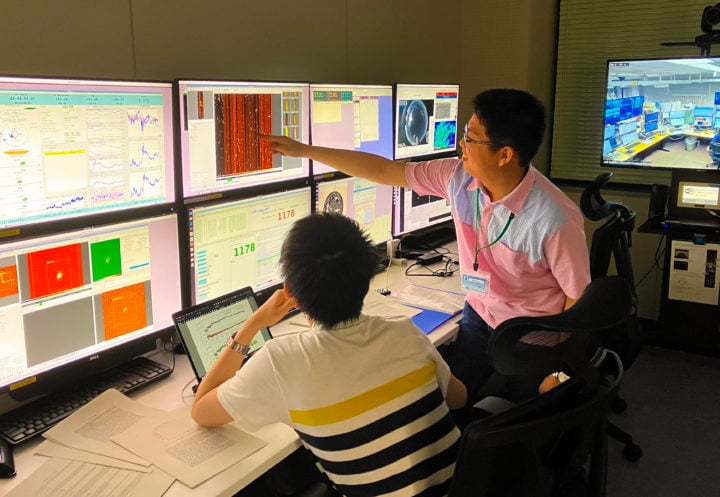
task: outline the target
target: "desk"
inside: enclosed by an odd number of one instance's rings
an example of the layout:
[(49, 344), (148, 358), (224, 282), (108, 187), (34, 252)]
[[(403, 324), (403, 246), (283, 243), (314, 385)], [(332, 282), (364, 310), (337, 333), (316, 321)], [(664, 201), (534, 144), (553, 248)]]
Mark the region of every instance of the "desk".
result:
[[(292, 453), (302, 445), (294, 430), (285, 424), (276, 423), (262, 428), (252, 434), (269, 443), (264, 448), (244, 459), (192, 490), (176, 480), (163, 497), (229, 497), (249, 484)], [(172, 375), (129, 396), (151, 407), (167, 410), (172, 410), (192, 402), (191, 386), (195, 380), (194, 373), (185, 355), (177, 355), (175, 368)], [(378, 275), (371, 283), (370, 289), (385, 288), (398, 290), (411, 283), (453, 291), (460, 291), (460, 279), (459, 272), (448, 278), (404, 276), (405, 267), (391, 266), (389, 271)], [(0, 480), (0, 496), (4, 495), (46, 461), (44, 456), (33, 455), (33, 450), (44, 440), (40, 438), (15, 449), (14, 453), (17, 476), (11, 479)], [(453, 339), (458, 329), (459, 316), (427, 335), (436, 346)], [(297, 327), (284, 323), (272, 328), (275, 335), (298, 331)], [(170, 365), (172, 360), (171, 352), (162, 352), (152, 357), (156, 361)], [(456, 245), (451, 244), (447, 247), (452, 251)]]
[[(176, 480), (164, 495), (166, 497), (200, 496), (205, 497), (229, 497), (246, 486), (300, 447), (301, 443), (296, 434), (290, 427), (281, 423), (276, 423), (263, 428), (252, 434), (269, 443), (259, 451), (242, 460), (192, 490)], [(190, 403), (192, 399), (190, 386), (194, 384), (194, 373), (185, 355), (176, 355), (175, 371), (169, 376), (129, 396), (151, 407), (166, 410), (171, 410)], [(46, 457), (33, 454), (34, 449), (43, 441), (41, 437), (15, 449), (14, 454), (17, 477), (0, 480), (0, 495), (4, 495), (46, 461)], [(170, 352), (162, 352), (151, 358), (165, 364), (171, 364), (172, 357)]]
[(684, 300), (669, 298), (670, 273), (676, 261), (671, 249), (674, 240), (692, 241), (697, 233), (704, 235), (707, 243), (720, 243), (720, 230), (700, 227), (693, 228), (687, 225), (678, 225), (664, 226), (656, 221), (647, 221), (638, 227), (638, 232), (662, 234), (666, 235), (663, 279), (659, 319), (660, 328), (656, 334), (648, 334), (647, 341), (651, 344), (720, 358), (720, 306)]

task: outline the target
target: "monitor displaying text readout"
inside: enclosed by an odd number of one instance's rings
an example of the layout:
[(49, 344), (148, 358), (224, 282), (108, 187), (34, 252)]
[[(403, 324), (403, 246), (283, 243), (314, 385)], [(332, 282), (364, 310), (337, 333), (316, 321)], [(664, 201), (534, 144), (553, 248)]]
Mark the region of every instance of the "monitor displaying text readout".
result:
[(328, 212), (342, 214), (357, 221), (360, 227), (376, 245), (386, 242), (391, 239), (392, 203), (393, 187), (379, 184), (360, 178), (347, 178), (337, 180), (318, 182), (316, 186), (315, 204), (317, 212)]
[(64, 218), (171, 202), (175, 200), (173, 140), (172, 86), (170, 82), (152, 82), (11, 77), (0, 77), (0, 228), (45, 222)]
[(62, 367), (88, 362), (99, 363), (113, 355), (122, 355), (122, 348), (133, 349), (134, 343), (173, 328), (172, 314), (181, 308), (181, 301), (177, 217), (173, 214), (89, 228), (83, 230), (34, 238), (0, 245), (0, 391), (7, 389), (13, 391), (27, 384), (33, 387), (42, 383), (44, 374), (56, 385), (62, 382)]
[(420, 157), (447, 156), (456, 152), (458, 128), (458, 107), (459, 85), (453, 84), (410, 84), (398, 83), (395, 87), (394, 107), (395, 111), (395, 136), (394, 159), (407, 159)]
[[(393, 90), (391, 85), (351, 85), (329, 84), (312, 84), (310, 88), (311, 96), (311, 143), (318, 146), (345, 149), (372, 153), (393, 160)], [(336, 171), (332, 167), (317, 161), (312, 162), (312, 173), (316, 175)]]
[(182, 164), (183, 197), (195, 197), (228, 190), (308, 177), (309, 173), (309, 160), (305, 158), (288, 157), (272, 153), (266, 140), (261, 139), (259, 135), (284, 135), (305, 143), (309, 143), (309, 83), (214, 81), (178, 80), (177, 93), (179, 101), (179, 130)]
[(310, 214), (310, 186), (297, 189), (238, 200), (230, 200), (188, 208), (188, 220), (190, 251), (191, 283), (190, 287), (192, 304), (201, 303), (249, 285), (256, 292), (277, 286), (282, 283), (278, 265), (281, 247), (286, 234), (295, 220)]

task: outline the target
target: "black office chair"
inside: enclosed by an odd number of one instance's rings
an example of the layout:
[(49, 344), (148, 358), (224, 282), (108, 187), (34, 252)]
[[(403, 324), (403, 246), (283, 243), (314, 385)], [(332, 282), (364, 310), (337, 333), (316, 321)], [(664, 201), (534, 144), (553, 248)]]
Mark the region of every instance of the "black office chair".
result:
[(709, 145), (709, 154), (712, 162), (707, 166), (715, 166), (716, 168), (720, 168), (720, 142), (711, 142)]
[(503, 375), (533, 377), (563, 370), (571, 378), (543, 394), (498, 413), (473, 421), (463, 430), (458, 457), (449, 497), (551, 497), (568, 496), (598, 497), (605, 495), (607, 455), (606, 419), (619, 388), (623, 372), (622, 362), (616, 354), (597, 345), (603, 342), (607, 332), (622, 324), (633, 312), (632, 294), (627, 283), (617, 275), (593, 280), (572, 308), (555, 315), (511, 318), (497, 327), (490, 341), (489, 354), (492, 366)]
[[(629, 249), (632, 245), (631, 233), (635, 225), (636, 212), (621, 202), (608, 201), (603, 198), (600, 189), (607, 184), (612, 176), (611, 171), (597, 176), (593, 182), (581, 193), (580, 205), (584, 216), (593, 221), (606, 220), (593, 234), (590, 249), (590, 266), (591, 278), (595, 279), (607, 274), (612, 256), (614, 260), (617, 275), (626, 280), (631, 289), (635, 310), (637, 306), (637, 297), (630, 253)], [(642, 347), (643, 335), (639, 320), (635, 311), (625, 323), (610, 334), (604, 346), (618, 353), (626, 370), (631, 367)], [(637, 461), (642, 455), (642, 449), (633, 440), (631, 435), (612, 423), (608, 423), (608, 435), (624, 444), (623, 454), (629, 461)], [(625, 411), (627, 404), (619, 395), (613, 404), (613, 412), (620, 413)]]

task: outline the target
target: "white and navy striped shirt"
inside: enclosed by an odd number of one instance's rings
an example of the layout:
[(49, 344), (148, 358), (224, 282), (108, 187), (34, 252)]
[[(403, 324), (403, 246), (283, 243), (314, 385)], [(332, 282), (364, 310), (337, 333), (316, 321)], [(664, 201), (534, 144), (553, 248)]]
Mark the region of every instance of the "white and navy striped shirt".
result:
[(347, 496), (442, 496), (447, 493), (454, 468), (460, 434), (450, 416), (444, 397), (450, 376), (449, 369), (432, 344), (407, 318), (392, 319), (362, 316), (357, 322), (337, 326), (331, 330), (315, 329), (309, 332), (273, 339), (233, 377), (219, 388), (218, 397), (223, 406), (241, 426), (253, 430), (272, 422), (282, 421), (292, 426), (309, 449), (314, 453), (336, 487)]

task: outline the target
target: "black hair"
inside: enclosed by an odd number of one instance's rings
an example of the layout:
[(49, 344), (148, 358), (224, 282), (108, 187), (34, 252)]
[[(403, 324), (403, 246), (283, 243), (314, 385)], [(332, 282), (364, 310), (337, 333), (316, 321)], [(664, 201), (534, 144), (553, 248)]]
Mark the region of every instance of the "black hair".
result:
[(477, 95), (473, 101), (474, 112), (480, 122), (484, 125), (489, 140), (503, 145), (495, 146), (495, 150), (504, 145), (509, 145), (516, 151), (521, 166), (528, 167), (543, 141), (546, 125), (546, 114), (544, 106), (536, 97), (525, 91), (514, 89), (491, 89)]
[(339, 214), (317, 213), (295, 221), (283, 243), (280, 258), (280, 268), (289, 292), (296, 300), (299, 306), (312, 319), (325, 327), (331, 327), (341, 322), (350, 321), (359, 317), (371, 280), (379, 270), (379, 257), (372, 243), (354, 220)]

